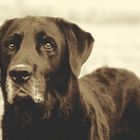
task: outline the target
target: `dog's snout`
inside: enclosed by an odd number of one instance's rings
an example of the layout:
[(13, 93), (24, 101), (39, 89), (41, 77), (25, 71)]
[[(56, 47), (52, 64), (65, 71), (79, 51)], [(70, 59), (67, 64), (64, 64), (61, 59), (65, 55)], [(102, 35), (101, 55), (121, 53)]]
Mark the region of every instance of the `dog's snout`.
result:
[(21, 84), (25, 83), (31, 78), (32, 74), (32, 70), (30, 66), (24, 65), (17, 65), (12, 67), (11, 67), (9, 71), (9, 74), (12, 80), (16, 83)]

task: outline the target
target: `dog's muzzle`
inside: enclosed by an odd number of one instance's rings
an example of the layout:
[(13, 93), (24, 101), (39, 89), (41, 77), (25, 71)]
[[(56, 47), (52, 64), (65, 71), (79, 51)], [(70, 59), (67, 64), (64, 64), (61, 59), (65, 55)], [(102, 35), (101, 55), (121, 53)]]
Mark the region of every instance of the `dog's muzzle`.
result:
[(45, 81), (39, 79), (41, 78), (34, 78), (38, 76), (33, 76), (33, 71), (31, 67), (27, 65), (23, 64), (19, 64), (19, 65), (10, 66), (8, 70), (6, 81), (7, 98), (8, 101), (11, 105), (14, 101), (14, 100), (17, 96), (21, 98), (25, 99), (25, 97), (31, 97), (34, 103), (42, 103), (44, 102), (45, 90)]

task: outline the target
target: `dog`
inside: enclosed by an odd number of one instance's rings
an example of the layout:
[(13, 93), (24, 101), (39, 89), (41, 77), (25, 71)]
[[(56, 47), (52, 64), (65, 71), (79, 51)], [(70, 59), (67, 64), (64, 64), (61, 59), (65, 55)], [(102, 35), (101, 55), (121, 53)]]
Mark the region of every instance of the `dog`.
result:
[(133, 73), (123, 69), (119, 69), (103, 67), (98, 69), (92, 73), (78, 79), (81, 67), (88, 58), (92, 50), (94, 42), (94, 39), (90, 33), (86, 32), (77, 25), (75, 24), (60, 18), (46, 17), (35, 17), (29, 16), (22, 18), (16, 18), (8, 20), (0, 27), (0, 57), (1, 79), (1, 84), (4, 100), (4, 113), (2, 122), (3, 140), (140, 140), (140, 81)]

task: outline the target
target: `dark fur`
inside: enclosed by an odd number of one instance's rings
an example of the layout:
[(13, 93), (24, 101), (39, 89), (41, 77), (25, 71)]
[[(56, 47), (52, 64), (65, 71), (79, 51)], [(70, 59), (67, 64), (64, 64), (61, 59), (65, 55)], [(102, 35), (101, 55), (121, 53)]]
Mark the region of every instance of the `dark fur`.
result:
[[(140, 80), (132, 73), (122, 69), (102, 68), (78, 80), (78, 76), (82, 65), (87, 59), (90, 54), (94, 40), (90, 34), (82, 30), (76, 25), (58, 18), (34, 17), (26, 17), (19, 19), (13, 19), (8, 21), (1, 27), (0, 36), (0, 51), (1, 81), (5, 105), (4, 103), (5, 112), (4, 112), (2, 128), (3, 132), (3, 140), (139, 140), (140, 138)], [(12, 82), (13, 91), (7, 90), (7, 84), (6, 79), (9, 75), (11, 68), (12, 67), (18, 64), (23, 64), (23, 63), (31, 67), (33, 73), (32, 77), (38, 83), (36, 88), (40, 91), (36, 93), (45, 99), (43, 102), (35, 103), (33, 99), (36, 99), (36, 95), (30, 93), (34, 93), (31, 88), (34, 81), (31, 79), (19, 86), (19, 85)], [(53, 50), (46, 51), (38, 41), (37, 36), (40, 32), (52, 38)], [(20, 95), (21, 90), (18, 89), (21, 87), (29, 94), (25, 98)], [(17, 47), (11, 50), (8, 50), (7, 46), (12, 43)], [(9, 96), (12, 97), (12, 103), (8, 100)]]

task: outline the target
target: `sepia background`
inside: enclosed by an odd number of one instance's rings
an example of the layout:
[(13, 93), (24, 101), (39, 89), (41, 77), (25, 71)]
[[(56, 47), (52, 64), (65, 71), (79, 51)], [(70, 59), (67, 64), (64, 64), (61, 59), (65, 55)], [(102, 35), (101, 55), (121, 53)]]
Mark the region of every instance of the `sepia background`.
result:
[[(102, 66), (109, 66), (114, 67), (125, 68), (134, 72), (140, 77), (140, 0), (78, 0), (47, 0), (0, 0), (0, 25), (7, 19), (15, 17), (22, 17), (28, 15), (34, 15), (34, 16), (38, 15), (47, 16), (62, 17), (68, 20), (77, 24), (85, 30), (91, 32), (95, 40), (94, 48), (91, 55), (88, 60), (84, 65), (81, 72), (81, 76), (98, 68)], [(0, 110), (1, 115), (3, 111), (2, 104), (2, 96), (1, 99)]]

